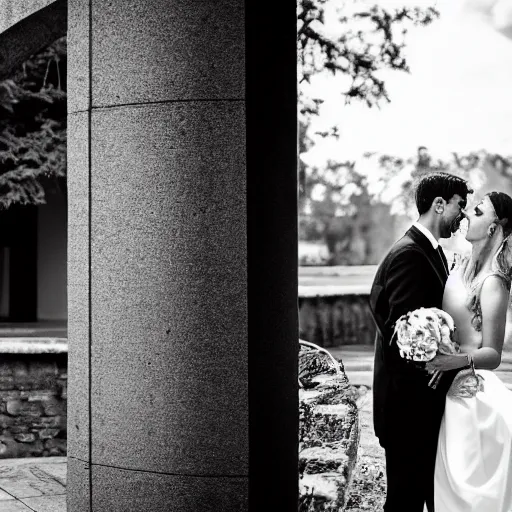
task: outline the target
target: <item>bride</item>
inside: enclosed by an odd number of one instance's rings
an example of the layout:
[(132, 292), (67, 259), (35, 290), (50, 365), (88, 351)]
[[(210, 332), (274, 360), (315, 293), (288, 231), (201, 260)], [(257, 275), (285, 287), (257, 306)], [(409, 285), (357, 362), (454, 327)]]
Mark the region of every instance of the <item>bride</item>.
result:
[[(505, 333), (506, 319), (512, 273), (512, 227), (512, 198), (502, 192), (491, 192), (471, 211), (464, 212), (468, 220), (467, 240), (473, 245), (471, 255), (452, 270), (445, 287), (443, 309), (453, 317), (462, 354), (438, 355), (426, 366), (431, 370), (445, 371), (468, 367), (476, 370), (462, 370), (456, 377), (447, 394), (445, 411), (440, 430), (435, 469), (435, 512), (512, 512), (512, 394), (492, 371), (500, 365)], [(475, 380), (475, 371), (479, 381), (478, 392), (469, 395), (464, 385), (468, 378)]]

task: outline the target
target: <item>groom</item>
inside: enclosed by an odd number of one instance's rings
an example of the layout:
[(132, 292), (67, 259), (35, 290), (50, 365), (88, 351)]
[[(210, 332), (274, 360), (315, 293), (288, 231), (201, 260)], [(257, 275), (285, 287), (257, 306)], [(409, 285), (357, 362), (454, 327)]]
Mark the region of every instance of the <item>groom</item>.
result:
[(395, 243), (378, 268), (370, 293), (370, 308), (377, 327), (374, 368), (373, 397), (374, 430), (386, 455), (387, 493), (384, 512), (423, 512), (425, 502), (429, 512), (433, 512), (433, 483), (437, 442), (447, 390), (456, 372), (446, 372), (435, 391), (428, 386), (429, 377), (424, 370), (400, 357), (396, 342), (391, 340), (395, 323), (401, 315), (421, 307), (434, 307), (441, 308), (444, 288), (449, 272), (447, 260), (437, 241), (441, 238), (448, 238), (457, 230), (463, 217), (462, 210), (466, 205), (467, 195), (472, 192), (464, 179), (445, 173), (432, 172), (421, 179), (417, 186), (415, 200), (420, 217), (401, 239)]

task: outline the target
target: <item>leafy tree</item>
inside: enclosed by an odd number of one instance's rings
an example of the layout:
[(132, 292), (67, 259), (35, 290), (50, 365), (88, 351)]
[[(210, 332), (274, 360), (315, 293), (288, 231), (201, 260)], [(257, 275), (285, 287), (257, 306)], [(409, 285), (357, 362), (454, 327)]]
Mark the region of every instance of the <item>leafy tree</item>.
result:
[(417, 216), (413, 191), (416, 181), (426, 174), (435, 171), (442, 171), (461, 176), (469, 181), (473, 188), (481, 193), (496, 189), (512, 193), (512, 158), (484, 151), (472, 152), (465, 154), (454, 153), (449, 157), (442, 159), (431, 157), (427, 148), (421, 147), (417, 154), (405, 159), (383, 154), (367, 154), (363, 169), (363, 162), (328, 162), (324, 168), (310, 168), (306, 178), (308, 195), (303, 202), (303, 207), (299, 216), (300, 239), (308, 241), (322, 241), (328, 249), (329, 257), (327, 263), (335, 265), (374, 264), (378, 263), (384, 251), (393, 243), (398, 232)]
[[(331, 30), (326, 29), (326, 16), (332, 17), (334, 3), (327, 0), (297, 0), (298, 34), (299, 115), (301, 122), (299, 132), (299, 153), (305, 153), (314, 143), (308, 135), (311, 116), (318, 115), (320, 106), (324, 100), (321, 90), (313, 90), (307, 86), (315, 75), (327, 73), (340, 78), (340, 97), (347, 102), (362, 101), (370, 108), (391, 100), (381, 74), (382, 70), (410, 71), (404, 52), (407, 33), (411, 26), (428, 25), (440, 16), (434, 7), (423, 8), (407, 6), (388, 9), (359, 0), (341, 2), (336, 12), (338, 28)], [(324, 240), (329, 250), (331, 264), (358, 264), (375, 263), (379, 256), (379, 249), (366, 242), (371, 237), (373, 217), (377, 212), (383, 215), (389, 214), (390, 206), (380, 201), (374, 192), (372, 180), (357, 169), (354, 162), (329, 162), (324, 169), (311, 168), (299, 159), (300, 238), (307, 240)], [(336, 126), (318, 135), (339, 137)], [(386, 181), (392, 178), (396, 170), (387, 175), (384, 168), (376, 166), (383, 173), (379, 179)]]
[[(391, 206), (381, 201), (372, 189), (373, 183), (373, 175), (367, 175), (357, 168), (356, 162), (346, 162), (340, 163), (331, 161), (323, 168), (311, 168), (307, 176), (307, 185), (309, 193), (299, 217), (299, 239), (307, 241), (323, 241), (328, 251), (328, 259), (325, 263), (332, 265), (361, 265), (378, 263), (384, 250), (394, 241), (395, 219), (390, 213)], [(305, 259), (301, 264), (307, 264)]]
[[(326, 73), (347, 78), (350, 85), (346, 89), (340, 88), (340, 95), (348, 102), (355, 100), (364, 101), (369, 107), (378, 106), (381, 101), (391, 101), (384, 82), (378, 75), (383, 68), (408, 72), (410, 68), (404, 55), (405, 39), (410, 26), (430, 24), (439, 16), (439, 12), (433, 8), (404, 7), (391, 9), (384, 9), (378, 5), (370, 6), (361, 0), (345, 1), (337, 11), (338, 25), (335, 36), (325, 31), (326, 9), (329, 5), (329, 0), (298, 0), (297, 7), (298, 28), (297, 33), (297, 45), (299, 88), (299, 112), (301, 120), (299, 131), (299, 155), (311, 148), (312, 142), (308, 137), (310, 117), (318, 114), (319, 107), (323, 102), (321, 91), (315, 91), (314, 96), (309, 96), (304, 85), (311, 82), (312, 77), (319, 74)], [(302, 206), (307, 196), (306, 177), (309, 171), (304, 162), (299, 162), (299, 196)], [(338, 137), (337, 127), (333, 127), (319, 135)]]
[(66, 121), (67, 111), (66, 88), (66, 38), (63, 37), (38, 54), (30, 58), (10, 79), (0, 82), (0, 207), (7, 208), (15, 203), (24, 204), (40, 204), (45, 202), (44, 182), (65, 186), (66, 164)]
[(412, 192), (416, 181), (426, 174), (436, 171), (442, 171), (457, 175), (469, 181), (476, 188), (482, 190), (486, 189), (486, 182), (499, 183), (498, 188), (512, 190), (512, 156), (507, 156), (491, 153), (485, 150), (471, 152), (464, 154), (453, 152), (450, 157), (442, 159), (438, 158), (433, 158), (425, 147), (420, 147), (416, 156), (412, 156), (406, 159), (385, 155), (366, 154), (367, 158), (374, 159), (376, 170), (373, 181), (382, 180), (380, 190), (389, 189), (389, 181), (393, 178), (397, 181), (394, 194), (378, 193), (378, 200), (394, 206), (395, 210), (415, 217), (416, 213)]
[[(347, 101), (354, 99), (362, 100), (370, 107), (378, 105), (381, 100), (390, 101), (385, 83), (379, 76), (379, 71), (387, 69), (409, 72), (409, 67), (403, 51), (405, 47), (405, 37), (411, 25), (428, 25), (440, 15), (435, 8), (404, 7), (389, 9), (385, 9), (377, 5), (371, 6), (360, 0), (344, 1), (337, 11), (338, 19), (338, 28), (334, 36), (325, 31), (326, 9), (329, 5), (329, 0), (298, 0), (297, 9), (298, 26), (297, 39), (299, 84), (308, 83), (314, 75), (325, 72), (349, 78), (350, 85), (347, 89), (339, 91)], [(300, 112), (303, 116), (317, 114), (319, 106), (323, 101), (320, 93), (312, 97), (307, 97), (303, 88), (299, 88)]]

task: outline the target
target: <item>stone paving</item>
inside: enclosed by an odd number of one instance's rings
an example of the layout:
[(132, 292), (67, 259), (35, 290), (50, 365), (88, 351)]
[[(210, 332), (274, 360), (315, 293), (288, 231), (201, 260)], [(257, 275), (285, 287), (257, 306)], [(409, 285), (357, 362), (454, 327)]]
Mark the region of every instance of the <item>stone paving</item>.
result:
[(42, 458), (0, 459), (0, 512), (66, 512), (66, 457), (46, 457)]

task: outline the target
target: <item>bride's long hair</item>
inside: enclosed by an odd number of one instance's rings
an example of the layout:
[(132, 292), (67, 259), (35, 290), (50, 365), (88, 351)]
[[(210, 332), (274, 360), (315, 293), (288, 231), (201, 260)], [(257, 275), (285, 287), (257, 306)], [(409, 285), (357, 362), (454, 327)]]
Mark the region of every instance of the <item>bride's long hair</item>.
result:
[(492, 238), (475, 260), (472, 255), (466, 262), (463, 269), (463, 279), (469, 291), (467, 305), (472, 314), (472, 323), (476, 330), (481, 330), (481, 323), (480, 292), (484, 277), (478, 273), (490, 257), (490, 272), (501, 277), (505, 287), (509, 292), (512, 280), (512, 197), (502, 192), (491, 192), (486, 195), (492, 204), (496, 215), (497, 233)]

